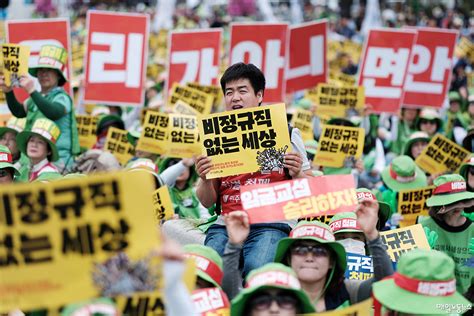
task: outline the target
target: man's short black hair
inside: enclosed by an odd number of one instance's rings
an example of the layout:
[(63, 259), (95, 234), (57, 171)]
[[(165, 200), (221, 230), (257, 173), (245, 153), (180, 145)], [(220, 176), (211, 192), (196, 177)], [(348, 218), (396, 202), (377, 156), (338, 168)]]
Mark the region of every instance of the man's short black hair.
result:
[(224, 94), (225, 94), (226, 83), (242, 79), (248, 79), (251, 84), (255, 94), (262, 90), (262, 95), (263, 95), (265, 88), (266, 81), (264, 75), (261, 70), (252, 64), (237, 63), (227, 68), (220, 81), (221, 87)]

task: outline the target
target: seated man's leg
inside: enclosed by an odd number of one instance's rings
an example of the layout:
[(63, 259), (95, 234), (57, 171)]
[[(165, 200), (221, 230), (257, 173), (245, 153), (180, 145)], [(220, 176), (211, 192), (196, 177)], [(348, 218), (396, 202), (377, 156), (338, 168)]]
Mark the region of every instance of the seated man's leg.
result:
[(182, 245), (193, 244), (198, 244), (203, 245), (206, 236), (203, 232), (196, 228), (195, 224), (192, 220), (184, 219), (177, 219), (175, 220), (168, 220), (163, 223), (161, 227), (163, 234), (168, 237), (178, 242)]
[(214, 225), (210, 226), (206, 234), (206, 239), (205, 237), (204, 245), (205, 245), (214, 249), (221, 256), (221, 258), (224, 253), (225, 245), (227, 244), (228, 238), (226, 227), (224, 225), (212, 224)]
[(267, 224), (257, 224), (251, 225), (251, 231), (243, 247), (243, 268), (242, 272), (244, 278), (252, 270), (261, 267), (267, 263), (273, 262), (279, 240), (288, 236), (291, 229), (290, 229), (289, 225), (281, 223), (271, 223)]

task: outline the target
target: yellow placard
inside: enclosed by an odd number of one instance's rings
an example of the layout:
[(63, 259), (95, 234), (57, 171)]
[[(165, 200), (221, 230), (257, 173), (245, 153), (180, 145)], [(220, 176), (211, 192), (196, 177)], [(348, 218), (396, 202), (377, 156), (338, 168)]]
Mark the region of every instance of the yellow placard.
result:
[(314, 159), (314, 163), (322, 166), (339, 168), (344, 166), (348, 158), (349, 159), (357, 159), (362, 156), (365, 137), (365, 131), (363, 128), (359, 128), (331, 125), (323, 125), (321, 134), (316, 154)]
[(108, 283), (101, 281), (101, 277), (110, 277), (100, 267), (108, 260), (120, 253), (134, 261), (145, 260), (149, 263), (147, 280), (154, 285), (160, 284), (159, 267), (150, 255), (150, 251), (159, 245), (152, 213), (153, 206), (150, 197), (152, 193), (153, 181), (152, 176), (144, 173), (126, 173), (118, 172), (112, 174), (90, 175), (84, 178), (71, 179), (48, 183), (38, 183), (7, 185), (0, 186), (0, 192), (3, 206), (0, 210), (0, 295), (1, 299), (0, 312), (5, 313), (17, 308), (24, 310), (46, 307), (55, 307), (104, 295)]
[(194, 83), (187, 83), (186, 86), (196, 89), (205, 93), (213, 95), (214, 99), (214, 105), (215, 105), (219, 104), (222, 100), (223, 96), (222, 92), (221, 87), (212, 85), (201, 85), (197, 83), (193, 82)]
[(143, 126), (143, 130), (137, 143), (136, 149), (156, 154), (163, 154), (166, 152), (166, 148), (168, 133), (168, 124), (169, 118), (168, 114), (152, 111), (146, 111), (146, 114)]
[(355, 76), (348, 75), (332, 69), (330, 69), (329, 74), (329, 84), (340, 87), (351, 87), (355, 86), (356, 82), (356, 80)]
[(182, 86), (174, 82), (169, 99), (169, 106), (172, 107), (175, 105), (178, 100), (181, 100), (189, 105), (201, 114), (206, 115), (211, 113), (214, 100), (214, 96), (211, 94), (207, 94), (199, 90), (185, 86)]
[(201, 146), (199, 142), (198, 119), (196, 116), (173, 113), (169, 114), (168, 135), (169, 135), (166, 146), (167, 152), (164, 154), (169, 157), (182, 158), (190, 158), (199, 155), (201, 152)]
[(79, 135), (79, 140), (80, 146), (84, 148), (91, 149), (95, 144), (97, 140), (96, 130), (97, 128), (98, 117), (87, 115), (76, 115), (78, 135)]
[(364, 87), (338, 87), (326, 84), (319, 84), (317, 88), (317, 95), (315, 99), (313, 94), (312, 98), (317, 103), (316, 114), (321, 115), (327, 115), (333, 117), (345, 117), (348, 110), (355, 110), (360, 113), (362, 112), (365, 104), (365, 98)]
[(291, 147), (284, 103), (236, 110), (215, 114), (203, 116), (198, 121), (199, 125), (200, 141), (202, 145), (202, 154), (211, 158), (212, 164), (211, 170), (207, 175), (207, 179), (259, 171), (266, 172), (273, 171), (283, 171), (283, 163), (284, 153), (291, 151)]
[(462, 37), (458, 43), (455, 49), (455, 53), (458, 58), (466, 57), (471, 63), (474, 63), (474, 43), (470, 41), (467, 37)]
[(30, 54), (30, 47), (14, 44), (2, 44), (2, 61), (3, 71), (5, 78), (5, 84), (10, 87), (20, 87), (19, 80), (21, 76), (26, 76), (28, 73), (28, 62)]
[(474, 89), (474, 72), (472, 72), (467, 74), (467, 85), (468, 89)]
[(368, 316), (373, 316), (373, 310), (372, 308), (373, 304), (373, 299), (368, 299), (353, 305), (349, 307), (341, 309), (337, 309), (332, 311), (319, 313), (310, 313), (304, 315), (313, 316)]
[(312, 140), (314, 139), (313, 128), (313, 113), (310, 111), (298, 108), (295, 112), (294, 112), (292, 117), (291, 124), (293, 127), (297, 128), (301, 131), (302, 137), (304, 141), (308, 140)]
[(398, 262), (399, 258), (402, 254), (406, 252), (417, 248), (430, 250), (430, 248), (424, 230), (420, 224), (414, 225), (398, 229), (380, 232), (381, 237), (382, 241), (387, 247), (387, 252), (393, 262)]
[(430, 174), (434, 174), (446, 172), (446, 171), (455, 172), (471, 153), (446, 137), (438, 133), (431, 139), (429, 143), (415, 161), (418, 166), (426, 172)]
[(127, 135), (127, 131), (122, 130), (111, 126), (108, 130), (104, 146), (104, 150), (111, 152), (117, 159), (122, 166), (125, 166), (128, 161), (134, 156), (134, 147), (128, 141)]
[(430, 186), (428, 187), (411, 190), (403, 190), (398, 193), (398, 213), (404, 216), (400, 223), (400, 227), (405, 227), (410, 226), (416, 224), (416, 218), (419, 216), (428, 216), (428, 208), (426, 205), (426, 201), (432, 194), (433, 189), (434, 191), (434, 186)]
[(194, 115), (196, 116), (200, 114), (200, 113), (193, 108), (188, 104), (182, 101), (183, 100), (178, 100), (174, 106), (172, 110), (173, 113), (179, 113), (187, 115)]
[(123, 296), (119, 296), (114, 298), (120, 315), (124, 315), (145, 316), (149, 315), (160, 316), (166, 316), (165, 306), (162, 293), (156, 292), (154, 293), (143, 293), (135, 294), (129, 297)]
[(172, 201), (170, 195), (169, 190), (167, 186), (163, 186), (153, 192), (152, 196), (153, 200), (153, 204), (155, 217), (158, 222), (172, 218), (174, 214), (174, 209)]

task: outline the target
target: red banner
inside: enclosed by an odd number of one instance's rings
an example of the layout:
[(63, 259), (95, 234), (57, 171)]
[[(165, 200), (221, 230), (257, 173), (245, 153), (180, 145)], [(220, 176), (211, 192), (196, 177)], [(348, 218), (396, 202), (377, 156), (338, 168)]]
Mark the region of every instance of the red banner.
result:
[(451, 82), (451, 76), (452, 72), (454, 51), (459, 31), (435, 28), (416, 28), (418, 34), (415, 45), (413, 49), (411, 61), (408, 69), (408, 73), (405, 84), (405, 92), (403, 102), (404, 106), (422, 107), (426, 106), (437, 107), (442, 107)]
[(370, 31), (365, 43), (362, 60), (359, 71), (359, 85), (365, 87), (366, 104), (372, 106), (372, 110), (376, 113), (386, 112), (397, 113), (403, 99), (404, 89), (403, 90), (413, 45), (416, 39), (416, 31), (406, 29), (402, 30), (386, 29), (375, 29)]
[(322, 21), (307, 23), (290, 28), (289, 53), (286, 72), (286, 93), (291, 93), (302, 90), (316, 87), (318, 83), (323, 83), (327, 81), (327, 64), (326, 60), (327, 34), (327, 20)]
[(288, 26), (287, 24), (276, 24), (256, 23), (254, 24), (231, 24), (230, 54), (230, 65), (240, 62), (251, 63), (263, 71), (266, 79), (266, 87), (264, 95), (264, 103), (277, 102), (285, 101), (285, 85), (284, 74), (286, 58)]
[(144, 100), (144, 80), (148, 51), (149, 16), (144, 14), (138, 14), (96, 11), (88, 11), (87, 16), (88, 33), (87, 42), (87, 48), (85, 56), (85, 86), (84, 101), (91, 103), (104, 103), (112, 105), (142, 105)]
[[(6, 20), (6, 38), (8, 43), (16, 43), (20, 45), (25, 45), (30, 47), (29, 67), (36, 66), (38, 62), (40, 49), (44, 45), (53, 45), (62, 47), (66, 49), (68, 53), (68, 59), (64, 73), (66, 74), (68, 81), (62, 88), (72, 96), (72, 88), (70, 84), (72, 70), (70, 65), (72, 65), (71, 58), (71, 51), (70, 28), (68, 19), (57, 19), (41, 19), (14, 21), (12, 20)], [(28, 94), (23, 89), (17, 88), (14, 94), (21, 103), (28, 98)], [(39, 82), (35, 84), (39, 88)]]
[(196, 315), (208, 316), (215, 315), (229, 315), (230, 311), (230, 304), (228, 299), (225, 293), (221, 289), (217, 288), (206, 288), (192, 291), (192, 299), (195, 307)]
[(218, 78), (220, 63), (220, 52), (222, 33), (222, 29), (202, 29), (204, 30), (181, 31), (171, 32), (169, 42), (168, 65), (167, 87), (166, 91), (169, 91), (175, 82), (181, 85), (191, 82), (195, 82), (206, 86), (218, 84)]
[(296, 219), (304, 217), (327, 215), (332, 215), (341, 212), (350, 211), (354, 211), (358, 204), (355, 188), (355, 183), (352, 175), (333, 175), (310, 178), (298, 179), (261, 185), (247, 185), (241, 187), (241, 198), (243, 209), (248, 212), (250, 223), (254, 223), (273, 222), (283, 220)]

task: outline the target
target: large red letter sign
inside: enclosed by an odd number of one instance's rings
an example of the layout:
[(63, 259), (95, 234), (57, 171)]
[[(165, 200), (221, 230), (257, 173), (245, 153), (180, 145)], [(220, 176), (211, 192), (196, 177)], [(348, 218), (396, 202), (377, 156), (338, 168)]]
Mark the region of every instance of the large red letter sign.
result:
[(383, 112), (389, 112), (396, 113), (400, 106), (403, 96), (404, 90), (403, 89), (413, 45), (416, 39), (416, 31), (407, 30), (377, 29), (370, 31), (365, 43), (362, 62), (359, 71), (359, 85), (365, 86), (366, 103), (372, 106), (374, 112), (378, 113)]
[(286, 73), (286, 92), (289, 93), (310, 88), (316, 87), (318, 83), (322, 83), (327, 81), (326, 47), (327, 39), (327, 21), (313, 22), (290, 28), (289, 55)]
[(202, 85), (216, 85), (219, 72), (220, 62), (220, 52), (222, 29), (210, 29), (206, 30), (180, 31), (171, 32), (168, 59), (168, 79), (166, 83), (169, 90), (175, 82), (184, 85), (189, 82), (196, 82)]
[[(68, 81), (71, 80), (71, 47), (69, 21), (68, 19), (37, 19), (33, 20), (11, 21), (6, 21), (6, 34), (7, 42), (29, 46), (30, 50), (29, 67), (37, 65), (40, 49), (44, 45), (53, 45), (62, 47), (66, 49), (68, 53), (68, 59), (64, 73), (66, 74)], [(28, 96), (26, 92), (22, 89), (15, 89), (15, 94), (19, 101), (23, 102)], [(72, 90), (69, 82), (62, 87), (72, 96)]]
[(252, 63), (263, 71), (266, 81), (266, 87), (264, 95), (264, 102), (277, 102), (284, 101), (285, 87), (284, 75), (286, 56), (287, 36), (288, 24), (273, 24), (257, 23), (255, 24), (231, 24), (230, 57), (230, 65), (240, 62)]
[(458, 34), (458, 31), (434, 28), (417, 28), (418, 33), (415, 45), (412, 54), (411, 62), (409, 66), (405, 86), (404, 105), (419, 107), (425, 106), (438, 107), (442, 106), (448, 89), (449, 89), (453, 63), (453, 56)]
[(94, 103), (103, 103), (121, 105), (142, 105), (144, 96), (143, 86), (148, 50), (148, 40), (149, 20), (148, 15), (97, 11), (88, 11), (87, 19), (88, 29), (87, 46), (85, 66), (85, 86), (84, 101)]

